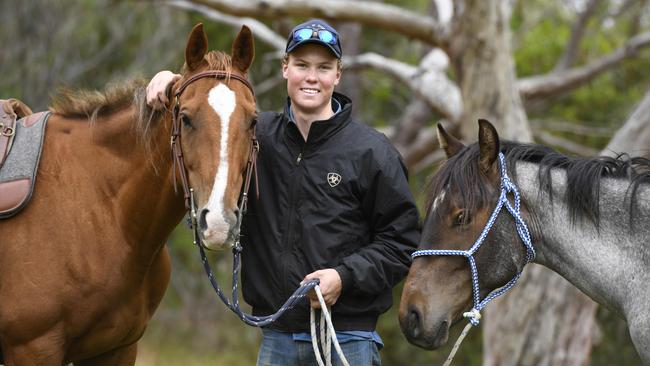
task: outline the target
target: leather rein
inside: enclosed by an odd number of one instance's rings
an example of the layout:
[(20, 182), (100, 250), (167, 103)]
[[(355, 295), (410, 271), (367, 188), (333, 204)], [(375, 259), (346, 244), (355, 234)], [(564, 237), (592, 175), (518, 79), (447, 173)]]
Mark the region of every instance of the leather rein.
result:
[[(174, 185), (175, 191), (177, 186), (175, 170), (178, 169), (184, 193), (184, 199), (186, 208), (190, 211), (190, 220), (193, 227), (196, 231), (196, 216), (193, 190), (190, 186), (186, 167), (184, 161), (180, 137), (181, 133), (180, 100), (181, 95), (188, 85), (199, 79), (213, 77), (211, 78), (228, 80), (233, 79), (237, 80), (245, 85), (251, 92), (254, 97), (255, 95), (253, 88), (249, 81), (241, 76), (223, 71), (212, 70), (199, 73), (184, 81), (174, 94), (175, 104), (173, 110), (173, 115), (171, 139), (171, 148), (173, 164), (173, 173)], [(252, 176), (255, 174), (256, 194), (259, 195), (256, 164), (259, 147), (255, 132), (255, 128), (253, 126), (251, 140), (251, 148), (245, 171), (244, 186), (240, 198), (240, 204), (238, 216), (238, 225), (241, 225), (241, 217), (245, 213), (247, 205), (248, 193)]]

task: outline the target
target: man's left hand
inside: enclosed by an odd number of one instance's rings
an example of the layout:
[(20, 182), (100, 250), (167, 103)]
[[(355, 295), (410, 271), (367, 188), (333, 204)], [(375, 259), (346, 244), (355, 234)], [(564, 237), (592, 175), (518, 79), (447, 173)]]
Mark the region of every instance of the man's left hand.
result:
[[(303, 283), (313, 279), (319, 279), (320, 283), (319, 286), (325, 302), (327, 306), (331, 306), (335, 304), (341, 294), (342, 288), (342, 282), (340, 276), (336, 270), (331, 268), (316, 271), (309, 274), (303, 279)], [(314, 289), (309, 293), (310, 303), (311, 307), (317, 309), (322, 308)]]

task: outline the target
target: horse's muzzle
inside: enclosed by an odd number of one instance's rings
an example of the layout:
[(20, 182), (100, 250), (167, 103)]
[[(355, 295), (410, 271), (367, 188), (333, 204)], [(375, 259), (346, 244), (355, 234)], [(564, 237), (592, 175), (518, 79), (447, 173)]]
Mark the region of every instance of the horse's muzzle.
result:
[(206, 207), (200, 211), (198, 222), (198, 226), (199, 232), (203, 246), (208, 249), (213, 250), (227, 249), (233, 246), (239, 235), (238, 215), (234, 212), (228, 210), (224, 215), (212, 214)]
[(446, 344), (448, 340), (450, 323), (448, 319), (442, 319), (432, 322), (426, 322), (426, 316), (416, 306), (408, 305), (403, 309), (400, 309), (399, 320), (400, 326), (403, 333), (409, 342), (424, 349), (433, 350), (438, 348)]

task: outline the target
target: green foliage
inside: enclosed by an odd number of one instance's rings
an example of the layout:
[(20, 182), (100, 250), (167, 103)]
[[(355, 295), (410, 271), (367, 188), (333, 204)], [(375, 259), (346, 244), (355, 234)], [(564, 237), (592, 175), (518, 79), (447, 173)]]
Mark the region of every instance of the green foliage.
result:
[(570, 31), (567, 24), (556, 18), (544, 18), (537, 26), (526, 33), (520, 41), (521, 47), (516, 50), (515, 55), (515, 63), (518, 76), (522, 77), (547, 73), (553, 68), (556, 61), (562, 52)]
[[(620, 127), (636, 104), (645, 94), (650, 83), (650, 75), (646, 71), (650, 65), (649, 50), (642, 50), (637, 57), (625, 61), (611, 71), (602, 74), (583, 86), (566, 94), (555, 97), (529, 109), (528, 114), (529, 119), (561, 121), (596, 127), (609, 127), (614, 131)], [(571, 33), (574, 17), (570, 17), (554, 3), (543, 5), (536, 9), (543, 14), (527, 11), (531, 4), (519, 2), (513, 14), (512, 23), (519, 47), (515, 51), (516, 69), (520, 77), (550, 73), (563, 52)], [(603, 27), (595, 21), (590, 22), (583, 38), (573, 67), (583, 66), (597, 59), (611, 54), (623, 46), (628, 37), (629, 21), (622, 18), (611, 27)], [(609, 142), (610, 136), (594, 136), (564, 132), (553, 133), (557, 135), (585, 146), (589, 146), (601, 150)], [(540, 18), (532, 29), (524, 29), (528, 18), (536, 16)], [(607, 9), (599, 9), (599, 15)]]
[(397, 121), (403, 109), (408, 103), (408, 91), (402, 86), (394, 84), (390, 78), (377, 71), (367, 71), (363, 82), (365, 91), (364, 97), (362, 105), (363, 110), (361, 114), (364, 122), (376, 127), (392, 125)]
[(24, 100), (36, 110), (43, 110), (48, 104), (48, 96), (61, 86), (91, 89), (101, 88), (111, 81), (142, 75), (150, 75), (164, 68), (178, 69), (182, 60), (185, 35), (175, 30), (184, 27), (187, 17), (184, 12), (174, 11), (167, 7), (152, 7), (148, 4), (107, 0), (89, 1), (57, 0), (27, 0), (18, 2), (0, 2), (0, 22), (3, 26), (0, 36), (0, 43), (6, 45), (0, 55), (0, 66), (3, 76), (0, 80), (1, 97), (14, 97)]

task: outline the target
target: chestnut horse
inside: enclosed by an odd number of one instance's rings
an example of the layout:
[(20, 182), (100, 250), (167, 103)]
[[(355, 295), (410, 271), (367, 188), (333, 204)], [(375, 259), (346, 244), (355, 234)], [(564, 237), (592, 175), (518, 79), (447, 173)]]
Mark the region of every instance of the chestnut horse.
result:
[(645, 365), (650, 365), (650, 316), (647, 309), (650, 304), (650, 224), (650, 161), (643, 158), (571, 158), (543, 146), (500, 142), (497, 132), (489, 122), (481, 120), (479, 131), (479, 142), (466, 147), (439, 127), (439, 142), (449, 157), (432, 179), (431, 192), (420, 245), (404, 286), (399, 314), (402, 330), (411, 343), (429, 349), (438, 348), (447, 342), (450, 326), (464, 316), (477, 325), (481, 309), (495, 296), (512, 286), (526, 263), (532, 260), (557, 272), (596, 301), (608, 307), (626, 319), (633, 342)]
[(76, 365), (134, 365), (136, 357), (136, 344), (162, 298), (170, 277), (170, 258), (164, 242), (185, 214), (184, 197), (175, 191), (174, 180), (183, 178), (170, 153), (173, 120), (178, 122), (177, 144), (181, 144), (186, 176), (193, 187), (201, 214), (201, 231), (206, 246), (213, 248), (229, 243), (237, 232), (237, 203), (252, 142), (256, 112), (255, 97), (245, 76), (254, 56), (253, 38), (249, 28), (243, 27), (232, 45), (232, 56), (216, 51), (207, 52), (207, 38), (200, 23), (192, 30), (187, 43), (182, 78), (170, 90), (179, 113), (155, 112), (146, 106), (144, 82), (134, 82), (109, 89), (102, 93), (63, 93), (51, 108), (37, 182), (31, 203), (14, 218), (0, 222), (1, 243), (0, 250), (0, 342), (5, 365), (60, 365), (72, 362)]

